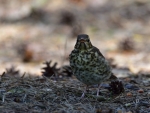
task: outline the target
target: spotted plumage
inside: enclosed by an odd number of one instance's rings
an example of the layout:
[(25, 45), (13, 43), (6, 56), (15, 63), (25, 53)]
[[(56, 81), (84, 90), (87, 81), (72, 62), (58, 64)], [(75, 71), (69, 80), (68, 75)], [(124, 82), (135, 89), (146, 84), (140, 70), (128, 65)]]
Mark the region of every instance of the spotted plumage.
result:
[[(104, 56), (101, 53), (98, 48), (94, 47), (91, 43), (88, 35), (84, 34), (80, 34), (82, 35), (78, 35), (76, 44), (75, 45), (74, 49), (71, 53), (69, 57), (70, 59), (70, 65), (72, 69), (73, 73), (79, 81), (80, 81), (87, 85), (87, 86), (92, 85), (99, 84), (99, 85), (104, 81), (106, 81), (110, 79), (111, 78), (116, 78), (113, 74), (112, 76), (111, 68)], [(98, 96), (99, 91), (99, 87), (97, 93)], [(86, 90), (85, 90), (82, 96), (83, 97)], [(87, 90), (87, 87), (86, 88)]]

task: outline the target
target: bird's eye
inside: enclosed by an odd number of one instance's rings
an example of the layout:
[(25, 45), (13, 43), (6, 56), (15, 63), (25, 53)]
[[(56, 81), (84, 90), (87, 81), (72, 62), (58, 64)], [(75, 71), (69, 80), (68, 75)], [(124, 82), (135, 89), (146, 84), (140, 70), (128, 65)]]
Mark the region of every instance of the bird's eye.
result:
[(87, 43), (88, 42), (91, 40), (87, 39)]

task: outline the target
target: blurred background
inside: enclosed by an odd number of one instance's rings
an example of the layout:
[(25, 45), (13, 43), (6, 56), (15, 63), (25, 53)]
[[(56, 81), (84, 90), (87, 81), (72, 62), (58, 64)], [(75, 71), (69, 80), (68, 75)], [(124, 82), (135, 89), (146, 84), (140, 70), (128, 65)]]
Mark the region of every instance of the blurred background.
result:
[(56, 62), (58, 63), (58, 67), (69, 64), (68, 60), (68, 56), (73, 49), (76, 41), (76, 36), (79, 34), (84, 33), (89, 35), (91, 39), (92, 44), (100, 49), (103, 54), (109, 61), (113, 67), (118, 67), (121, 69), (125, 69), (129, 70), (133, 73), (137, 73), (142, 71), (146, 72), (150, 72), (150, 0), (93, 0), (95, 1), (89, 0), (0, 0), (0, 71), (1, 73), (12, 66), (14, 66), (22, 72), (33, 73), (31, 74), (41, 75), (41, 69), (44, 61), (48, 61), (52, 60), (52, 64)]

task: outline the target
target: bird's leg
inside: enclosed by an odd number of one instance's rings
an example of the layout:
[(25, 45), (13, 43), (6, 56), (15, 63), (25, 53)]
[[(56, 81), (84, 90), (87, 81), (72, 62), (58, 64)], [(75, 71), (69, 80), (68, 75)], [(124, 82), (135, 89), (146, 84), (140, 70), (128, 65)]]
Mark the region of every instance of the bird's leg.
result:
[(87, 84), (85, 88), (85, 89), (82, 94), (81, 98), (84, 98), (86, 91), (87, 93), (88, 88)]
[(101, 84), (98, 84), (97, 95), (98, 96), (99, 96), (99, 92), (100, 90)]

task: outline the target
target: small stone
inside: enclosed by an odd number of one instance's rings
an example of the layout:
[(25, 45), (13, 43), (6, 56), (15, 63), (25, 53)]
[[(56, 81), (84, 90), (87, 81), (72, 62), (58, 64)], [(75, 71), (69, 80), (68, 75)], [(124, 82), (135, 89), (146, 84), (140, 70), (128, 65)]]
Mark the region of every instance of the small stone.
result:
[(149, 96), (150, 96), (150, 91), (146, 94)]
[(135, 85), (129, 83), (125, 85), (125, 88), (130, 89), (135, 91), (140, 89), (139, 88), (139, 87)]
[(129, 78), (125, 78), (125, 81), (128, 82), (132, 79)]
[(131, 97), (133, 94), (130, 92), (129, 91), (126, 95), (129, 97)]
[(121, 109), (116, 112), (121, 113), (122, 113), (122, 110)]
[(131, 103), (126, 103), (125, 106), (128, 107), (132, 105)]
[(145, 86), (150, 86), (150, 80), (148, 79), (149, 80), (144, 80), (143, 82)]
[(139, 89), (138, 91), (139, 93), (143, 93), (145, 91), (143, 89)]
[(128, 113), (133, 113), (131, 111), (127, 111), (129, 112), (125, 112)]
[(150, 107), (150, 105), (148, 101), (141, 101), (140, 104), (140, 106)]
[(126, 110), (123, 108), (117, 108), (116, 113), (126, 113)]

